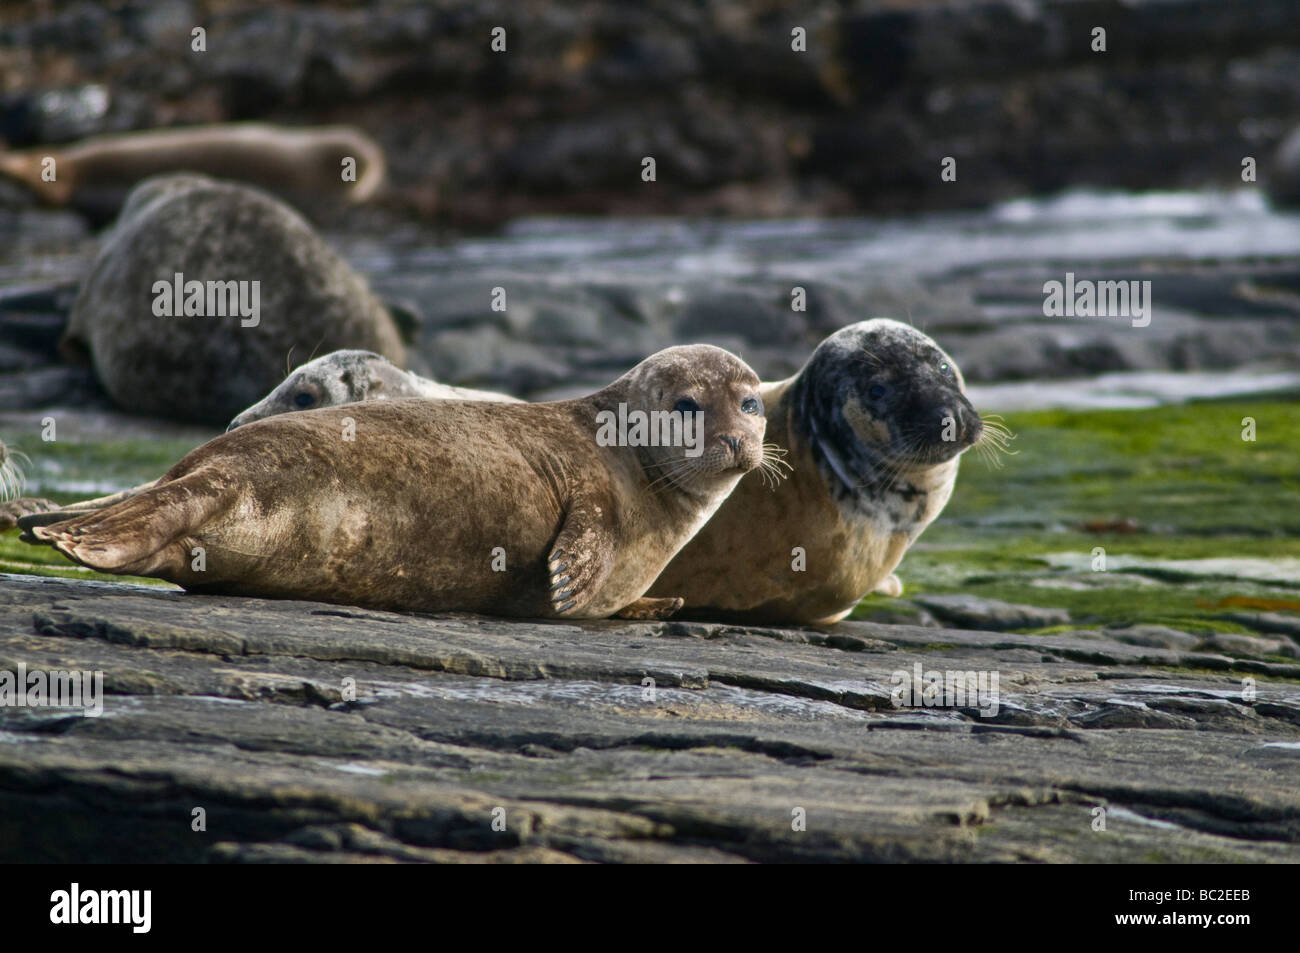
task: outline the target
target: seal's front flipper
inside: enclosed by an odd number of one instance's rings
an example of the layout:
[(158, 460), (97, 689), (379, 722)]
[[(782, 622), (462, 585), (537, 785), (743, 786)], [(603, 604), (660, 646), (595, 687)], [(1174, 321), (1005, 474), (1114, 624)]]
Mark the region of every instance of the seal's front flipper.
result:
[(614, 509), (609, 500), (597, 501), (591, 494), (577, 496), (570, 504), (564, 521), (548, 558), (549, 598), (553, 611), (560, 616), (578, 616), (591, 601), (608, 578), (613, 568), (616, 540), (612, 520)]
[(685, 601), (679, 597), (673, 597), (655, 598), (643, 597), (627, 605), (615, 613), (615, 618), (644, 620), (665, 619), (670, 617), (683, 607)]

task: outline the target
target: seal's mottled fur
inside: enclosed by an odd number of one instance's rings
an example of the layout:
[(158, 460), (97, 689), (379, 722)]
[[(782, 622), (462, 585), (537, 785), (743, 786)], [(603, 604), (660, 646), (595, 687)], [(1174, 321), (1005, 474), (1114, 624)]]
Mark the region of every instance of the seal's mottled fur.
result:
[[(707, 525), (668, 566), (649, 594), (673, 593), (685, 599), (684, 614), (761, 623), (817, 623), (842, 619), (865, 594), (879, 588), (897, 596), (902, 588), (892, 573), (907, 549), (942, 509), (952, 492), (960, 454), (980, 438), (983, 422), (964, 396), (964, 383), (955, 363), (928, 336), (896, 320), (876, 319), (847, 326), (826, 339), (794, 378), (762, 386), (768, 417), (767, 439), (789, 450), (790, 478), (772, 489), (751, 472)], [(951, 417), (950, 440), (944, 440), (945, 418)]]
[(342, 350), (315, 359), (297, 368), (267, 396), (235, 417), (229, 425), (230, 429), (278, 414), (372, 400), (411, 397), (445, 400), (486, 400), (512, 402), (518, 399), (501, 393), (450, 386), (401, 370), (380, 355), (368, 351)]
[[(286, 205), (255, 189), (188, 174), (148, 180), (137, 187), (97, 256), (75, 302), (60, 348), (71, 361), (89, 358), (102, 385), (117, 405), (132, 412), (222, 425), (280, 383), (288, 356), (353, 347), (375, 351), (399, 365), (405, 362), (405, 351), (396, 323), (362, 277), (328, 246), (304, 219)], [(259, 282), (260, 314), (256, 326), (245, 326), (240, 314), (160, 317), (153, 312), (155, 282), (171, 282), (178, 272), (188, 282)]]

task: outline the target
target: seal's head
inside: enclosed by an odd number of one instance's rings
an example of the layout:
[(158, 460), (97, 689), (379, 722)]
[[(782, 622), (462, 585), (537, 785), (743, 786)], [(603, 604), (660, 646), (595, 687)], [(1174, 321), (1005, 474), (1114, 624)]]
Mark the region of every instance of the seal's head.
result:
[(257, 420), (289, 412), (314, 409), (367, 400), (416, 396), (419, 392), (412, 387), (409, 375), (378, 354), (362, 350), (339, 350), (304, 364), (295, 370), (265, 398), (237, 415), (228, 426), (228, 431)]
[(904, 323), (879, 317), (847, 326), (824, 340), (800, 373), (795, 392), (795, 419), (820, 466), (850, 491), (893, 486), (898, 475), (947, 463), (975, 444), (983, 433), (983, 422), (964, 394), (964, 380), (955, 362), (927, 335)]
[[(618, 403), (626, 404), (626, 443), (637, 448), (644, 469), (655, 485), (671, 485), (691, 495), (709, 496), (731, 489), (743, 474), (763, 463), (766, 420), (757, 374), (734, 354), (709, 344), (671, 347), (652, 355), (593, 398), (601, 410), (618, 415)], [(605, 444), (609, 434), (597, 436)]]

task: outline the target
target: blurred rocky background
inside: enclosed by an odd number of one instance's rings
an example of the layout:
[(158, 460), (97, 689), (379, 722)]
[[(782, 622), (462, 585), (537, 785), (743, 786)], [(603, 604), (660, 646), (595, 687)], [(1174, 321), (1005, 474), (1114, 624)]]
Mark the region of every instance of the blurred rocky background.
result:
[[(182, 0), (150, 2), (9, 2), (1, 15), (2, 136), (12, 148), (148, 127), (254, 119), (307, 123), (348, 122), (367, 128), (389, 151), (394, 190), (402, 207), (455, 222), (498, 222), (525, 212), (786, 214), (907, 211), (964, 206), (1071, 186), (1160, 189), (1239, 184), (1241, 158), (1255, 155), (1267, 175), (1267, 157), (1300, 117), (1300, 7), (1292, 0), (1256, 0), (1246, 5), (1207, 0), (1002, 0), (970, 3), (927, 0), (811, 0), (805, 3), (645, 0), (636, 4), (377, 0), (312, 3)], [(654, 188), (638, 188), (640, 160), (655, 155), (660, 179)], [(936, 171), (944, 155), (959, 159), (958, 180), (943, 183)], [(193, 53), (189, 36), (196, 25), (206, 29), (207, 52)], [(506, 53), (488, 48), (494, 27), (506, 29)], [(794, 28), (805, 29), (807, 52), (791, 51)], [(1106, 29), (1106, 52), (1092, 50), (1094, 27)]]

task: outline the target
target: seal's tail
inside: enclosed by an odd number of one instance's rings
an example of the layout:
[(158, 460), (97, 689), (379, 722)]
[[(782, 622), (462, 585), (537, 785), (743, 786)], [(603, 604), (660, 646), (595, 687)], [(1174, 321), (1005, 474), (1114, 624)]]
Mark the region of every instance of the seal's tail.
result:
[(20, 520), (26, 542), (50, 545), (75, 562), (101, 572), (147, 576), (174, 574), (185, 569), (193, 541), (190, 534), (224, 506), (223, 498), (215, 490), (212, 474), (200, 469), (175, 480), (153, 487), (106, 508), (76, 515), (49, 525), (38, 525), (52, 514), (40, 514)]

